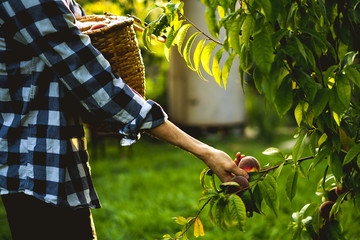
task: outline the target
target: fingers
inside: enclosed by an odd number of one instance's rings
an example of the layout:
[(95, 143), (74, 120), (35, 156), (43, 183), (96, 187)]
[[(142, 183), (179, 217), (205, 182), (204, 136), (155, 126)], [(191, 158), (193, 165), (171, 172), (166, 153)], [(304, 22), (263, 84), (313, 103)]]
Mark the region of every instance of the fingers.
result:
[(248, 179), (249, 179), (249, 177), (248, 173), (244, 170), (240, 168), (237, 166), (233, 169), (232, 173), (236, 175), (237, 176), (242, 176)]
[(240, 153), (241, 152), (237, 152), (236, 157), (234, 161), (237, 166), (238, 166), (240, 161), (241, 161), (241, 159), (245, 157), (245, 155)]

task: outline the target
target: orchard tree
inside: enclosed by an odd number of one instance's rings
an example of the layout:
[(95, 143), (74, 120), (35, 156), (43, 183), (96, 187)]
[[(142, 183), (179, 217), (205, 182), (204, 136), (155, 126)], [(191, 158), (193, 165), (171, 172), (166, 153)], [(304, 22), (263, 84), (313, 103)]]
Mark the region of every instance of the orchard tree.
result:
[[(360, 68), (358, 54), (360, 47), (360, 0), (200, 0), (206, 8), (205, 17), (211, 37), (205, 33), (187, 18), (183, 10), (183, 1), (173, 0), (156, 7), (162, 11), (157, 19), (147, 24), (143, 37), (147, 47), (151, 49), (151, 35), (166, 36), (165, 50), (167, 57), (172, 46), (176, 45), (188, 66), (202, 77), (201, 68), (213, 76), (220, 86), (226, 87), (228, 75), (234, 58), (238, 58), (240, 63), (239, 74), (244, 85), (244, 74), (251, 76), (257, 91), (265, 96), (266, 101), (274, 105), (280, 118), (292, 110), (297, 123), (294, 136), (297, 140), (290, 154), (285, 154), (279, 148), (268, 148), (263, 153), (282, 159), (279, 164), (251, 172), (248, 183), (233, 181), (216, 186), (215, 178), (209, 169), (204, 169), (200, 176), (203, 191), (199, 200), (199, 213), (192, 218), (177, 217), (176, 222), (184, 226), (184, 230), (173, 236), (166, 234), (163, 239), (186, 239), (188, 230), (193, 226), (195, 237), (202, 236), (204, 232), (199, 216), (208, 205), (208, 217), (215, 224), (224, 229), (235, 227), (244, 231), (246, 219), (254, 214), (262, 214), (262, 207), (265, 203), (276, 214), (279, 208), (277, 180), (285, 166), (292, 168), (286, 184), (286, 194), (290, 201), (295, 197), (297, 182), (299, 174), (307, 175), (319, 170), (317, 167), (320, 163), (326, 165), (317, 189), (324, 199), (322, 205), (307, 204), (298, 212), (294, 214), (293, 239), (301, 238), (303, 232), (307, 232), (312, 239), (344, 239), (339, 220), (340, 209), (344, 201), (351, 201), (358, 212), (360, 208), (360, 88)], [(311, 161), (309, 169), (304, 169), (303, 165), (304, 161)], [(202, 39), (191, 50), (196, 38), (203, 35)], [(197, 31), (190, 36), (186, 36), (191, 27)], [(218, 38), (220, 30), (225, 32), (225, 39)], [(303, 156), (305, 148), (309, 148), (310, 156)], [(221, 58), (225, 63), (223, 68), (219, 67)]]

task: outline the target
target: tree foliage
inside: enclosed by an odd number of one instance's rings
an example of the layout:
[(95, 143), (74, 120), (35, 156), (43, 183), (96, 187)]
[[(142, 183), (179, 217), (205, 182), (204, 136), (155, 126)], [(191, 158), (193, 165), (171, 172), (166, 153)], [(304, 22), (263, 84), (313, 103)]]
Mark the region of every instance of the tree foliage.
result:
[[(338, 197), (330, 200), (334, 202), (330, 214), (331, 218), (327, 219), (319, 215), (319, 206), (308, 204), (298, 212), (293, 214), (292, 228), (294, 232), (293, 239), (301, 238), (302, 232), (307, 232), (312, 239), (343, 239), (339, 218), (341, 206), (345, 200), (352, 201), (356, 210), (360, 211), (360, 125), (360, 68), (358, 54), (360, 47), (360, 0), (200, 0), (206, 8), (205, 17), (211, 37), (199, 29), (187, 17), (183, 10), (183, 1), (173, 0), (155, 7), (162, 10), (160, 16), (149, 24), (143, 38), (151, 49), (151, 34), (158, 36), (167, 36), (165, 46), (168, 57), (171, 46), (175, 45), (189, 67), (203, 78), (202, 69), (214, 77), (218, 84), (226, 87), (228, 73), (235, 57), (240, 61), (239, 74), (244, 85), (244, 74), (250, 75), (255, 86), (259, 93), (263, 94), (268, 102), (274, 105), (279, 116), (292, 113), (298, 125), (294, 132), (294, 136), (297, 140), (290, 155), (283, 154), (280, 149), (272, 148), (267, 149), (264, 154), (280, 157), (283, 161), (278, 165), (262, 170), (259, 174), (251, 176), (250, 189), (239, 195), (233, 195), (217, 189), (214, 182), (208, 186), (205, 182), (206, 173), (201, 174), (201, 180), (204, 191), (200, 199), (207, 200), (209, 207), (209, 219), (224, 229), (235, 227), (244, 231), (246, 219), (254, 213), (261, 213), (261, 204), (265, 202), (276, 215), (279, 204), (277, 189), (277, 179), (285, 165), (292, 166), (292, 171), (287, 180), (286, 189), (287, 196), (290, 201), (296, 197), (296, 187), (299, 175), (310, 175), (320, 163), (327, 165), (316, 191), (327, 200), (331, 190), (336, 185), (338, 189)], [(301, 164), (305, 160), (311, 161), (309, 169), (305, 170)], [(313, 156), (304, 158), (303, 154), (307, 147)], [(227, 51), (224, 68), (219, 63)], [(219, 39), (220, 30), (225, 31), (225, 39)], [(197, 30), (192, 35), (187, 36), (189, 28)], [(202, 35), (203, 38), (193, 47), (195, 39)], [(185, 224), (194, 224), (198, 216)], [(168, 234), (165, 238), (171, 238)]]

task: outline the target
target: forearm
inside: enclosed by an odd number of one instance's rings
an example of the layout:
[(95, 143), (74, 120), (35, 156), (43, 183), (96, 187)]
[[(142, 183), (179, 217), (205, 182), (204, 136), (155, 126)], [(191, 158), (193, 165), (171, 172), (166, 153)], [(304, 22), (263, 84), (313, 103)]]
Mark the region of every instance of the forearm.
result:
[(167, 120), (162, 124), (156, 128), (148, 130), (146, 131), (153, 136), (159, 139), (167, 142), (193, 154), (197, 157), (204, 161), (210, 153), (214, 149), (208, 145), (192, 137)]
[(153, 136), (161, 140), (163, 140), (180, 148), (193, 154), (204, 162), (207, 166), (211, 168), (215, 174), (219, 177), (220, 180), (224, 182), (229, 180), (235, 175), (240, 175), (247, 176), (247, 173), (243, 170), (237, 167), (237, 166), (229, 156), (224, 152), (214, 148), (192, 137), (180, 129), (169, 121), (165, 121), (164, 123), (157, 127), (153, 129), (146, 131)]

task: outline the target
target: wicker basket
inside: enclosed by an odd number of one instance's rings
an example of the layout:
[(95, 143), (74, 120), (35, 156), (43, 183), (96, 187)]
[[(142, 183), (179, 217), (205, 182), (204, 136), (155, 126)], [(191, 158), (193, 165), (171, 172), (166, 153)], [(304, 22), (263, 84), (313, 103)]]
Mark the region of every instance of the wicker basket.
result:
[[(123, 80), (126, 83), (144, 97), (145, 95), (145, 70), (143, 61), (133, 26), (134, 20), (133, 18), (117, 16), (110, 14), (103, 15), (89, 15), (77, 19), (81, 31), (85, 34), (89, 35), (92, 43), (103, 55), (110, 63), (113, 72), (119, 75)], [(105, 23), (106, 26), (95, 30), (91, 30), (91, 27), (99, 23)]]

